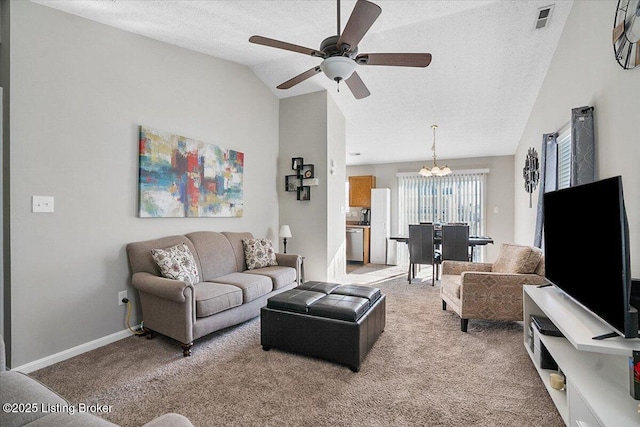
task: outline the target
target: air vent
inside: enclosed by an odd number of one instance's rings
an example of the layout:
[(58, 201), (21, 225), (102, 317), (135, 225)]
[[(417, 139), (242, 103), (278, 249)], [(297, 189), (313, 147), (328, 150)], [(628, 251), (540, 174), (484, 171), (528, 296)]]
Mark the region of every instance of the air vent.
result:
[(534, 28), (539, 29), (547, 27), (553, 11), (554, 5), (549, 5), (538, 9)]

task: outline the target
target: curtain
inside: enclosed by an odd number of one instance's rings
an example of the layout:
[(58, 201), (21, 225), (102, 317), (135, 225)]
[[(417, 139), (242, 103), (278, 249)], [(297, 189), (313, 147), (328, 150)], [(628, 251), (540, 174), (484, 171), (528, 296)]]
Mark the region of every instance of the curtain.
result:
[(541, 168), (542, 172), (540, 176), (537, 211), (534, 245), (540, 248), (542, 247), (543, 221), (543, 197), (545, 192), (557, 190), (557, 133), (543, 134), (541, 153)]
[(571, 148), (572, 153), (571, 176), (571, 186), (583, 184), (595, 181), (595, 147), (594, 128), (593, 107), (581, 107), (572, 109), (571, 128), (572, 135)]
[[(593, 107), (586, 106), (572, 109), (571, 118), (571, 186), (593, 182), (595, 178), (595, 143)], [(541, 248), (543, 243), (544, 209), (543, 203), (544, 199), (544, 193), (557, 189), (558, 158), (557, 133), (544, 134), (541, 152), (541, 171), (540, 184), (534, 240), (534, 245)]]

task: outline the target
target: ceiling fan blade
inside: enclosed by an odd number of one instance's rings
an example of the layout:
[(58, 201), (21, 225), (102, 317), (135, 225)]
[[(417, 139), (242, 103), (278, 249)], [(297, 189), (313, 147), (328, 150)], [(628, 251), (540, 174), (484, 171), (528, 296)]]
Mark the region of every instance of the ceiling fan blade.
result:
[(370, 93), (368, 89), (355, 70), (351, 76), (347, 79), (345, 81), (347, 85), (353, 94), (356, 99), (361, 99), (366, 97), (370, 95)]
[(431, 63), (432, 55), (428, 53), (371, 53), (367, 54), (361, 54), (356, 56), (355, 61), (361, 65), (371, 65), (394, 66), (417, 67), (426, 67)]
[(304, 72), (281, 84), (276, 87), (279, 89), (288, 89), (315, 75), (321, 71), (320, 67), (317, 66)]
[(349, 46), (349, 50), (354, 50), (375, 21), (381, 13), (381, 8), (375, 4), (365, 0), (358, 0), (346, 25), (337, 43), (338, 48), (345, 44)]
[(322, 58), (326, 56), (323, 52), (313, 49), (289, 43), (273, 39), (267, 38), (262, 36), (258, 36), (254, 35), (249, 38), (249, 42), (262, 45), (281, 49), (291, 51)]

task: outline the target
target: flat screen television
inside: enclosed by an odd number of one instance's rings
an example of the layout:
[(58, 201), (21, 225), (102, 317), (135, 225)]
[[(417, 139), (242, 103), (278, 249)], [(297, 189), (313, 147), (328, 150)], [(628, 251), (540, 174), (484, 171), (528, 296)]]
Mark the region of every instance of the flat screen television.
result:
[(631, 277), (629, 231), (623, 196), (622, 178), (617, 176), (544, 194), (544, 246), (546, 278), (575, 301), (613, 329), (611, 336), (621, 335), (627, 338), (638, 337), (638, 311), (630, 305), (631, 291)]

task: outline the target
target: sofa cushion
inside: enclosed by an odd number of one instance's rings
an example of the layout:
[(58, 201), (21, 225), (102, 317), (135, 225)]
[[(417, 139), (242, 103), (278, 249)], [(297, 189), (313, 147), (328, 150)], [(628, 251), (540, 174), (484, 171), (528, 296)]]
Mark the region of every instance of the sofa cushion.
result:
[(252, 234), (248, 232), (222, 232), (221, 234), (226, 238), (231, 246), (236, 263), (236, 269), (233, 271), (241, 272), (247, 270), (246, 265), (245, 259), (244, 246), (242, 242), (243, 239), (254, 238)]
[(22, 373), (15, 371), (5, 371), (0, 374), (0, 401), (3, 403), (29, 404), (36, 402), (38, 410), (30, 412), (26, 411), (10, 412), (0, 411), (0, 425), (4, 427), (22, 426), (34, 421), (46, 415), (41, 409), (41, 405), (68, 405), (68, 402), (44, 385), (36, 380)]
[(224, 275), (234, 272), (242, 271), (242, 268), (238, 268), (234, 249), (225, 234), (211, 231), (199, 231), (187, 234), (186, 237), (192, 242), (196, 252), (193, 253), (197, 255), (200, 265), (200, 276), (202, 281), (215, 281), (215, 278)]
[[(145, 241), (134, 242), (127, 244), (126, 249), (132, 273), (143, 272), (147, 272), (159, 276), (162, 274), (152, 255), (151, 250), (157, 248), (168, 248), (182, 243), (186, 244), (194, 255), (198, 253), (190, 240), (185, 235), (174, 235)], [(198, 256), (196, 256), (196, 261), (200, 272), (200, 268)]]
[(246, 265), (248, 270), (277, 265), (275, 253), (271, 241), (263, 238), (258, 239), (248, 238), (242, 240), (245, 256)]
[(542, 257), (542, 253), (541, 249), (535, 247), (503, 243), (498, 256), (492, 267), (492, 272), (509, 273), (530, 274), (535, 271)]
[(206, 317), (223, 311), (233, 307), (240, 306), (243, 301), (243, 297), (242, 290), (235, 286), (227, 284), (207, 282), (201, 282), (195, 286), (196, 313), (196, 317)]
[(294, 268), (282, 266), (271, 266), (267, 267), (245, 271), (244, 274), (255, 274), (269, 277), (272, 282), (273, 290), (279, 289), (283, 287), (287, 286), (296, 281), (297, 272)]
[(200, 281), (198, 269), (193, 255), (185, 243), (181, 243), (172, 247), (164, 249), (151, 249), (152, 256), (159, 267), (163, 276), (170, 279), (180, 280), (193, 285)]
[(243, 303), (247, 303), (267, 294), (273, 290), (272, 280), (266, 276), (256, 274), (236, 273), (232, 273), (227, 275), (218, 277), (214, 280), (218, 283), (223, 283), (235, 286), (242, 289)]

